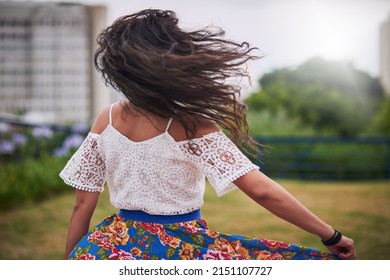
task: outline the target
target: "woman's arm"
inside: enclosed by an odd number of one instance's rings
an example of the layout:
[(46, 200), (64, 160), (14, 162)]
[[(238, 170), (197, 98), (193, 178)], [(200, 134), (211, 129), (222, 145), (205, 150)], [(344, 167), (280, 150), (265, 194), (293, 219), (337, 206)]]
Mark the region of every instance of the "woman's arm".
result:
[(78, 241), (88, 232), (91, 218), (97, 204), (100, 193), (98, 192), (89, 192), (80, 190), (76, 190), (76, 199), (69, 225), (65, 251), (65, 258), (67, 258), (75, 246)]
[[(76, 196), (75, 203), (68, 228), (68, 234), (66, 243), (65, 254), (65, 258), (67, 258), (78, 241), (89, 231), (90, 221), (98, 201), (100, 192), (91, 192), (79, 190), (76, 190)], [(107, 126), (109, 122), (109, 107), (105, 107), (102, 111), (97, 117), (95, 121), (90, 130), (93, 133), (101, 134)]]
[[(277, 183), (258, 170), (254, 170), (236, 180), (234, 183), (252, 199), (275, 215), (305, 230), (318, 236), (322, 240), (327, 240), (333, 236), (334, 230), (331, 226), (323, 221), (304, 206), (292, 195)], [(343, 259), (354, 259), (356, 256), (353, 240), (344, 236), (336, 245), (328, 246), (329, 250)]]

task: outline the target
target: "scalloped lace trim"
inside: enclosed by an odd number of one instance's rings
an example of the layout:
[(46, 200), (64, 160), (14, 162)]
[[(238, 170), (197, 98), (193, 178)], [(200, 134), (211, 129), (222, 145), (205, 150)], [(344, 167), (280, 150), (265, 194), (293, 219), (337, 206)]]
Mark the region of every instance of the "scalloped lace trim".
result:
[(216, 191), (218, 197), (225, 195), (230, 192), (237, 189), (238, 187), (232, 182), (254, 170), (259, 169), (259, 167), (255, 165), (251, 165), (253, 166), (248, 166), (247, 168), (243, 170), (239, 173), (235, 175), (231, 178), (222, 184), (220, 188), (221, 188), (221, 191)]
[(106, 174), (105, 163), (99, 151), (99, 143), (98, 145), (99, 136), (93, 133), (89, 133), (79, 148), (69, 160), (62, 171), (60, 172), (60, 176), (66, 184), (67, 184), (78, 189), (93, 192), (103, 192)]
[(76, 189), (91, 192), (102, 192), (105, 190), (103, 189), (99, 190), (101, 189), (92, 188), (85, 186), (81, 186), (74, 182), (66, 178), (64, 174), (61, 172), (59, 175), (64, 182), (66, 184)]

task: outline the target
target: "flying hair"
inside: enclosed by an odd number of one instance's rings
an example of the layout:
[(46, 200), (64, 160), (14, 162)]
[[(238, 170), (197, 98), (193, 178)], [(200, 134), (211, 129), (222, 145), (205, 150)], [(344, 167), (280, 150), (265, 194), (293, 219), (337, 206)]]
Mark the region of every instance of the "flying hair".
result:
[(98, 47), (94, 56), (94, 63), (97, 70), (101, 72), (105, 83), (122, 93), (129, 101), (132, 106), (139, 109), (165, 118), (173, 117), (183, 125), (189, 138), (193, 138), (196, 133), (196, 118), (205, 118), (214, 122), (229, 133), (233, 142), (241, 148), (256, 148), (256, 141), (250, 136), (248, 124), (246, 118), (246, 105), (239, 101), (241, 88), (238, 84), (233, 82), (245, 78), (250, 78), (245, 66), (248, 61), (260, 58), (252, 53), (258, 48), (253, 48), (246, 42), (238, 43), (224, 38), (225, 32), (221, 29), (213, 26), (209, 26), (193, 31), (185, 31), (178, 27), (179, 20), (174, 12), (169, 10), (148, 9), (136, 13), (120, 17), (111, 25), (104, 29), (97, 39)]

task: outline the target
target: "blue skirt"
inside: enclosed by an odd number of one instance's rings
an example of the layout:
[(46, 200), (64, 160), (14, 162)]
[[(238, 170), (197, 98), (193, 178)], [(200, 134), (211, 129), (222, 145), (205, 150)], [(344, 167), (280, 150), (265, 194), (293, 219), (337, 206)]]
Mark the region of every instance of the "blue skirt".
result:
[(69, 259), (84, 260), (88, 259), (115, 260), (119, 259), (126, 260), (160, 260), (164, 259), (185, 260), (281, 260), (286, 259), (299, 260), (314, 259), (318, 260), (329, 259), (339, 259), (335, 255), (315, 249), (278, 241), (269, 240), (264, 238), (250, 238), (239, 235), (225, 234), (209, 229), (206, 223), (201, 217), (199, 210), (187, 214), (170, 216), (150, 215), (141, 211), (120, 210), (117, 214), (111, 215), (105, 219), (79, 241), (71, 253)]

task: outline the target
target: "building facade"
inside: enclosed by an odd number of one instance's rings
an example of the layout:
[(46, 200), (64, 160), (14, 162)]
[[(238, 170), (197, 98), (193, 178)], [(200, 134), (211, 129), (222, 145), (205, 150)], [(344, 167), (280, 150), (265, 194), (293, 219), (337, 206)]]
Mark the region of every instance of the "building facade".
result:
[(0, 2), (0, 113), (22, 116), (26, 120), (31, 122), (61, 124), (83, 121), (89, 121), (105, 106), (110, 103), (111, 98), (107, 88), (103, 85), (99, 75), (94, 69), (92, 58), (97, 34), (102, 30), (106, 23), (106, 8), (99, 6), (95, 7), (76, 4), (69, 4), (22, 2)]

